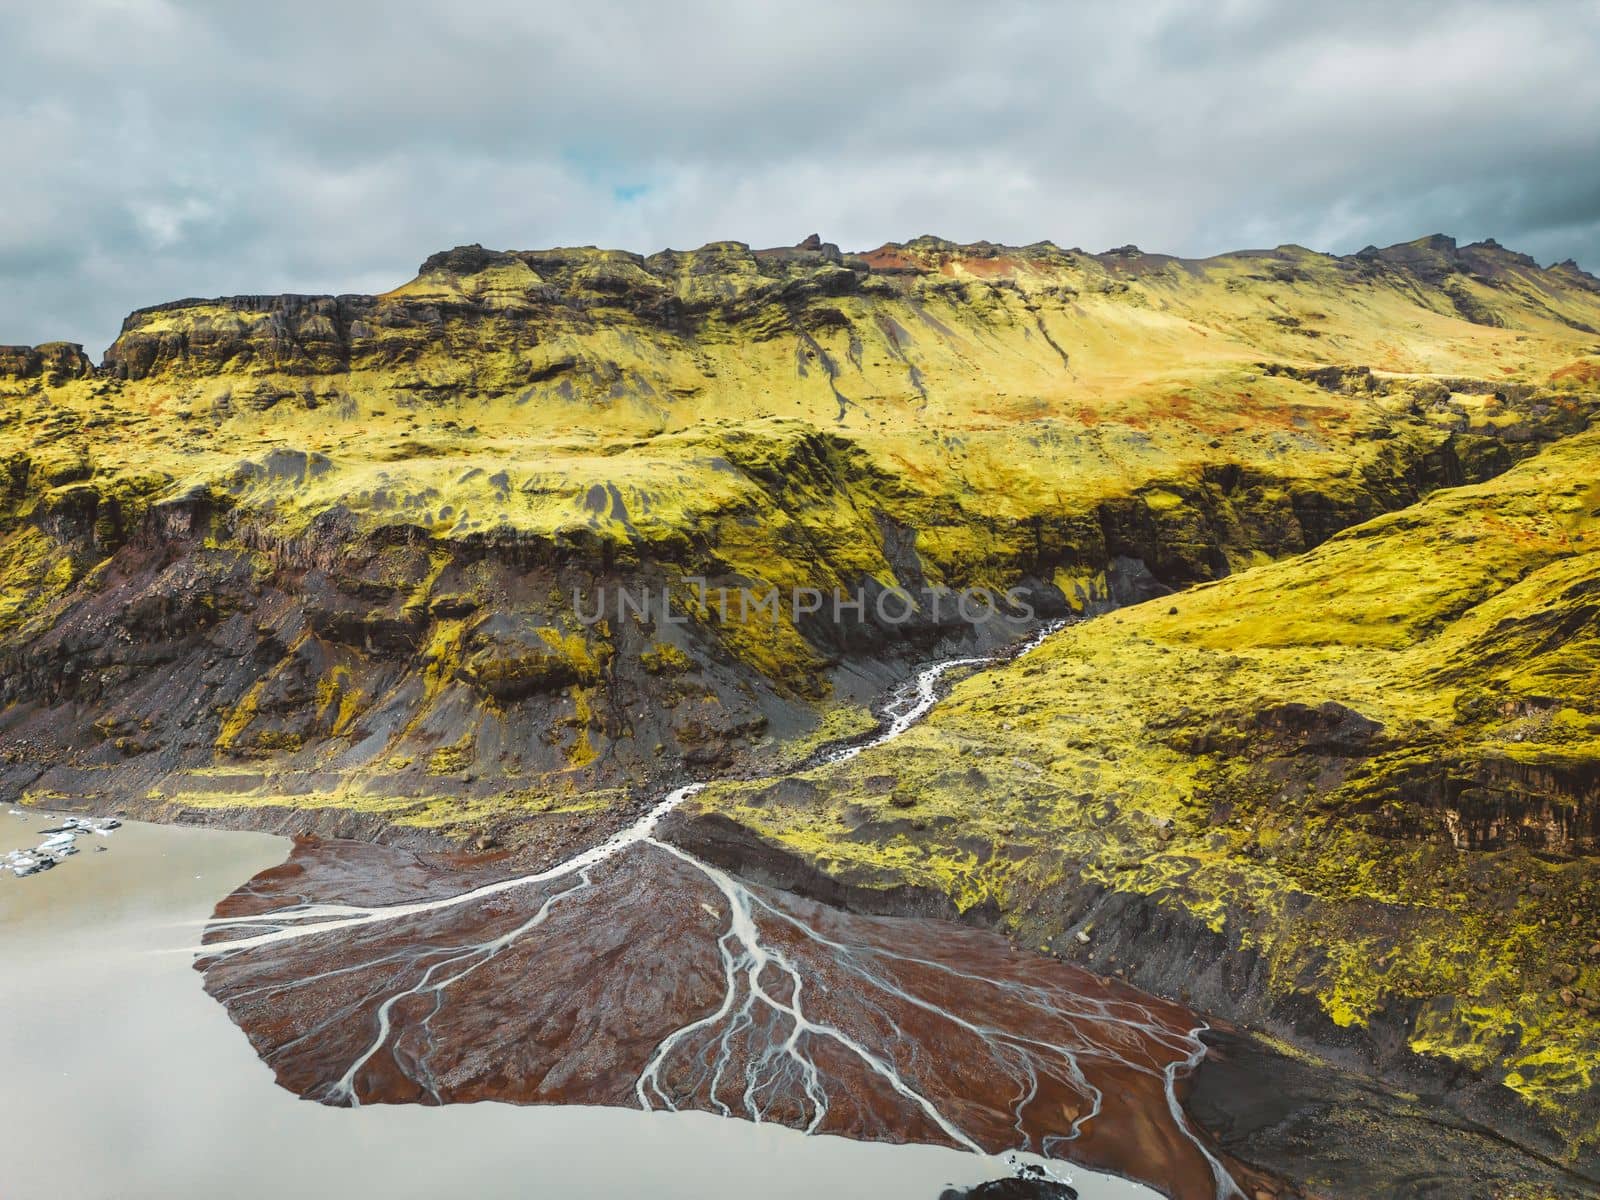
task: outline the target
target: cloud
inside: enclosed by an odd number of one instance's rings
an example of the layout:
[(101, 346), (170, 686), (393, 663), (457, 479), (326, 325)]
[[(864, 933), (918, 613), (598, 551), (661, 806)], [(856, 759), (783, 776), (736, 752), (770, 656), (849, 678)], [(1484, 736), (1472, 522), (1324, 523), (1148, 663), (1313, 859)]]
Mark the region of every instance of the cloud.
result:
[(789, 243), (812, 231), (854, 248), (931, 232), (963, 240), (1052, 241), (1095, 249), (1128, 242), (1191, 255), (1290, 241), (1343, 252), (1441, 230), (1600, 267), (1600, 9), (1587, 2), (1278, 4), (1244, 1), (1116, 6), (902, 0), (659, 4), (598, 0), (579, 6), (500, 0), (247, 6), (155, 0), (27, 0), (11, 6), (0, 58), (0, 135), (10, 166), (0, 179), (0, 342), (70, 338), (101, 350), (131, 308), (176, 297), (234, 292), (382, 290), (408, 277), (428, 252), (465, 241), (513, 248), (592, 243), (648, 251), (732, 238), (759, 244)]

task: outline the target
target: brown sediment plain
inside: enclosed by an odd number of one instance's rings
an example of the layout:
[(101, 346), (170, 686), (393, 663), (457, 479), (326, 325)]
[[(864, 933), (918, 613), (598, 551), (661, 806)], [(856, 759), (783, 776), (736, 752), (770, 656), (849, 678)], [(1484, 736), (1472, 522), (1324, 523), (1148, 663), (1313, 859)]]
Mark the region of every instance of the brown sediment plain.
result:
[(643, 822), (636, 836), (530, 876), (448, 865), (395, 848), (302, 838), (287, 863), (261, 874), (219, 904), (202, 962), (208, 991), (223, 1003), (285, 1088), (328, 1104), (447, 1103), (483, 1100), (695, 1109), (861, 1139), (923, 1142), (993, 1152), (1018, 1149), (1132, 1177), (1178, 1199), (1295, 1194), (1216, 1150), (1182, 1110), (1188, 1075), (1203, 1053), (1201, 1018), (1182, 1006), (1016, 947), (996, 934), (933, 918), (864, 916), (746, 883), (662, 840)]

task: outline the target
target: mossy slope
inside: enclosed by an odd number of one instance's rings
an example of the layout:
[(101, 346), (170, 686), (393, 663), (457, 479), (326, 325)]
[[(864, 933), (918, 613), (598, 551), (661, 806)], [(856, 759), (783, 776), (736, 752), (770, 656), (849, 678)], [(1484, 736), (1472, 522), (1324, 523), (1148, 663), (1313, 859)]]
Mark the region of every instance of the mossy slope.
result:
[[(1594, 1165), (1600, 1134), (1600, 660), (1600, 434), (1583, 434), (1554, 446), (1487, 484), (1440, 491), (1414, 507), (1338, 534), (1313, 551), (1071, 627), (1017, 664), (964, 681), (924, 724), (889, 746), (812, 774), (814, 802), (796, 807), (761, 785), (720, 785), (697, 800), (854, 885), (935, 887), (964, 907), (992, 905), (1020, 938), (1169, 989), (1193, 986), (1196, 1002), (1255, 1021), (1286, 1022), (1316, 1044), (1353, 1043), (1394, 1065), (1394, 1034), (1409, 1051), (1512, 1089), (1558, 1130), (1567, 1154)], [(1198, 941), (1139, 942), (1148, 929), (1210, 929)]]

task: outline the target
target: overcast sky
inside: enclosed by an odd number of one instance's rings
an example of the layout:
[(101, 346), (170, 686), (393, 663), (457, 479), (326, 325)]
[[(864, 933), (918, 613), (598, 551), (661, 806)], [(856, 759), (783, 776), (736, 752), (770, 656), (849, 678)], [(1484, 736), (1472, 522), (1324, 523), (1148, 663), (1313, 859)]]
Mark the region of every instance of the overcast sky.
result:
[(82, 341), (97, 358), (131, 308), (184, 296), (243, 292), (384, 290), (410, 277), (428, 252), (471, 241), (502, 249), (590, 243), (648, 252), (724, 239), (787, 245), (814, 231), (853, 250), (930, 232), (957, 240), (1052, 241), (1097, 250), (1129, 242), (1189, 256), (1292, 241), (1339, 253), (1441, 231), (1468, 241), (1491, 235), (1546, 262), (1569, 257), (1600, 271), (1600, 3), (1538, 0), (1510, 3), (947, 3), (942, 0), (657, 3), (647, 0), (399, 2), (182, 3), (177, 0), (5, 0), (0, 26), (0, 342)]

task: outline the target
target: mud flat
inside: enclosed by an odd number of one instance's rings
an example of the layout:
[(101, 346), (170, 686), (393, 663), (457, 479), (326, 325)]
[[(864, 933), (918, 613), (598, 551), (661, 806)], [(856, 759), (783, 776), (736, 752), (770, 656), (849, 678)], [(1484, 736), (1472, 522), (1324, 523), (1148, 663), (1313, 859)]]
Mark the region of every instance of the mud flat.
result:
[[(763, 1198), (864, 1194), (931, 1200), (947, 1185), (967, 1186), (1005, 1174), (1005, 1164), (984, 1156), (931, 1146), (870, 1144), (691, 1112), (677, 1114), (575, 1106), (528, 1108), (497, 1104), (339, 1108), (301, 1102), (279, 1087), (219, 1006), (205, 995), (187, 953), (219, 898), (284, 860), (290, 844), (275, 836), (125, 823), (98, 853), (83, 853), (37, 877), (0, 881), (0, 1059), (8, 1102), (0, 1126), (0, 1190), (11, 1200), (57, 1197), (346, 1195), (352, 1197), (434, 1197), (446, 1188), (481, 1196), (747, 1198), (757, 1181)], [(0, 811), (0, 850), (32, 845), (53, 819), (38, 812), (19, 817)], [(1088, 1200), (1148, 1200), (1149, 1190), (1077, 1171), (1073, 1183)]]

